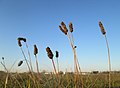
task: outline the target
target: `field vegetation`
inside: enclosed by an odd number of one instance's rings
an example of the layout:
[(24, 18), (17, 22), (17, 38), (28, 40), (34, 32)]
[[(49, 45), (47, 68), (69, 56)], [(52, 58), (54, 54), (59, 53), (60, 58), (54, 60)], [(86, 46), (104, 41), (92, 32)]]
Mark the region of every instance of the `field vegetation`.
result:
[[(102, 23), (100, 22), (99, 21), (99, 26), (102, 33), (105, 38), (106, 44), (108, 51), (108, 62), (105, 63), (108, 63), (108, 71), (102, 72), (96, 71), (84, 73), (81, 70), (81, 68), (79, 62), (77, 58), (76, 51), (76, 47), (78, 47), (74, 45), (74, 37), (72, 33), (74, 31), (73, 28), (73, 24), (70, 22), (68, 26), (69, 26), (69, 31), (64, 22), (61, 22), (59, 26), (60, 31), (67, 37), (71, 47), (73, 54), (74, 58), (74, 71), (72, 72), (65, 72), (59, 71), (59, 51), (56, 51), (56, 53), (54, 56), (50, 47), (48, 45), (46, 48), (46, 53), (48, 57), (51, 61), (51, 65), (53, 66), (53, 70), (55, 71), (48, 73), (39, 71), (39, 64), (37, 56), (38, 52), (38, 49), (36, 44), (35, 43), (33, 47), (34, 49), (34, 54), (36, 62), (36, 66), (37, 72), (34, 72), (33, 69), (32, 63), (31, 56), (27, 42), (26, 38), (20, 37), (17, 38), (18, 43), (18, 47), (19, 46), (24, 59), (19, 61), (18, 65), (19, 67), (22, 66), (23, 63), (26, 63), (27, 66), (29, 71), (25, 73), (12, 73), (11, 70), (15, 63), (13, 65), (10, 69), (7, 69), (5, 63), (4, 57), (2, 57), (1, 65), (4, 67), (4, 71), (1, 71), (0, 74), (0, 88), (119, 88), (120, 86), (120, 72), (118, 71), (112, 71), (111, 69), (110, 54), (110, 50), (108, 45), (108, 41), (106, 35), (106, 31), (105, 31)], [(22, 46), (24, 46), (24, 44), (27, 50), (27, 56)], [(57, 61), (57, 63), (55, 63), (54, 58), (55, 57)], [(28, 55), (28, 59), (27, 57)]]

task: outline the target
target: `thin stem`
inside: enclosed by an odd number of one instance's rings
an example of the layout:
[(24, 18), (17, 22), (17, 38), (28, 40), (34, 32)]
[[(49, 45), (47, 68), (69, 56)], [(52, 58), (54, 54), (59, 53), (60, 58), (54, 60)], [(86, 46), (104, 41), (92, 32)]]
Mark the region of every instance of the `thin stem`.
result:
[(105, 34), (105, 38), (108, 51), (108, 61), (109, 73), (109, 88), (112, 86), (110, 84), (111, 80), (111, 76), (110, 78), (111, 74), (111, 67), (110, 56), (110, 52), (108, 43), (106, 35)]
[(9, 72), (4, 63), (1, 62), (1, 63), (6, 71), (7, 71), (7, 74)]
[(30, 60), (31, 71), (33, 72), (32, 63), (31, 57), (30, 54), (27, 43), (25, 42), (27, 48), (29, 60)]
[(58, 73), (59, 75), (59, 65), (58, 58), (55, 59), (57, 59), (57, 63)]
[(38, 61), (37, 55), (35, 55), (36, 61), (36, 65), (38, 74), (39, 74), (39, 70)]
[(74, 38), (72, 33), (71, 33), (73, 45), (74, 45)]
[(1, 63), (6, 71), (7, 71), (7, 75), (5, 81), (4, 88), (8, 87), (6, 86), (8, 82), (8, 80), (9, 72), (4, 63), (1, 62)]
[(78, 59), (77, 60), (77, 64), (79, 69), (81, 82), (82, 88), (83, 88), (84, 83), (83, 82), (82, 74), (81, 70)]
[(67, 34), (68, 39), (70, 43), (74, 56), (74, 72), (77, 72), (78, 74), (78, 70), (76, 58), (76, 54), (74, 50), (74, 47), (70, 38), (69, 34)]
[(54, 60), (52, 58), (53, 69), (54, 67), (55, 74), (57, 74), (56, 68), (55, 65)]
[[(28, 67), (30, 73), (34, 80), (35, 78), (33, 72), (32, 73), (28, 62), (25, 55), (23, 50), (22, 47), (20, 47), (25, 60)], [(35, 84), (35, 79), (34, 82)]]
[(8, 72), (5, 80), (5, 84), (4, 88), (8, 87), (7, 86), (9, 74)]
[(31, 69), (30, 68), (27, 60), (23, 50), (21, 46), (20, 48), (24, 57), (29, 70), (31, 73)]
[(60, 82), (59, 77), (56, 70), (55, 64), (53, 59), (52, 58), (52, 62), (54, 69), (55, 73), (58, 83), (58, 88), (60, 88)]
[(15, 61), (14, 62), (9, 70), (10, 71), (11, 71), (17, 60)]
[[(80, 76), (81, 82), (82, 88), (83, 88), (83, 85), (82, 74), (78, 60), (76, 55), (76, 51), (74, 47), (74, 38), (72, 34), (71, 33), (72, 38), (73, 39), (71, 39), (69, 34), (67, 34), (68, 39), (72, 48), (72, 49), (74, 56), (74, 71), (78, 73), (77, 74), (79, 77), (79, 71), (81, 76), (81, 78)], [(76, 76), (75, 79), (76, 81)], [(78, 79), (79, 79), (80, 78), (78, 78)]]

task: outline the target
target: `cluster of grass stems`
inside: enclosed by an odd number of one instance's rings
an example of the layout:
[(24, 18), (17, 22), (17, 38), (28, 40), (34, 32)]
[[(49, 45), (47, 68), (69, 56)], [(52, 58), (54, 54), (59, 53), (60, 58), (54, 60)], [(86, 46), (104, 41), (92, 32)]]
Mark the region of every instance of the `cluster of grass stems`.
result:
[[(18, 46), (19, 46), (21, 51), (24, 58), (24, 60), (21, 60), (18, 64), (18, 66), (20, 66), (24, 63), (22, 62), (26, 62), (26, 64), (28, 68), (28, 73), (24, 73), (24, 77), (22, 74), (18, 73), (14, 74), (10, 74), (10, 72), (12, 68), (16, 62), (15, 61), (9, 70), (7, 69), (5, 64), (4, 57), (2, 57), (2, 61), (1, 64), (2, 64), (4, 68), (7, 73), (5, 78), (5, 82), (2, 84), (4, 84), (4, 88), (8, 88), (7, 86), (10, 82), (10, 80), (16, 80), (14, 81), (19, 88), (92, 88), (100, 82), (104, 78), (100, 78), (105, 76), (101, 76), (103, 74), (94, 75), (93, 78), (95, 78), (93, 82), (93, 80), (90, 81), (90, 79), (92, 75), (87, 75), (87, 78), (84, 74), (83, 76), (82, 73), (79, 62), (77, 58), (76, 51), (76, 46), (74, 44), (73, 29), (73, 25), (70, 21), (69, 26), (69, 31), (67, 28), (64, 22), (61, 22), (59, 26), (59, 28), (65, 35), (67, 37), (71, 47), (73, 53), (74, 61), (74, 73), (70, 74), (65, 74), (63, 75), (59, 70), (59, 60), (58, 62), (59, 52), (57, 51), (54, 53), (57, 55), (55, 55), (57, 62), (57, 69), (56, 67), (56, 63), (54, 61), (54, 55), (50, 47), (46, 47), (46, 51), (48, 56), (52, 63), (54, 71), (54, 73), (48, 74), (46, 74), (40, 73), (39, 68), (38, 57), (37, 59), (38, 50), (36, 45), (34, 45), (34, 54), (36, 61), (36, 63), (37, 73), (34, 72), (33, 69), (31, 57), (29, 49), (27, 43), (26, 38), (19, 37), (17, 40), (18, 40)], [(99, 22), (99, 26), (101, 30), (101, 31), (105, 38), (108, 51), (108, 65), (109, 70), (108, 72), (109, 76), (107, 78), (109, 79), (102, 83), (104, 84), (100, 86), (105, 86), (105, 82), (107, 86), (107, 87), (111, 88), (111, 68), (110, 57), (110, 53), (107, 39), (106, 34), (106, 33), (103, 26), (101, 22)], [(28, 59), (27, 56), (26, 56), (22, 46), (24, 45), (21, 43), (24, 43), (26, 47), (28, 56)], [(106, 73), (105, 75), (106, 78)], [(99, 80), (97, 79), (101, 79)], [(8, 81), (9, 79), (9, 83)], [(107, 84), (108, 82), (108, 86)], [(15, 86), (14, 84), (13, 86)]]

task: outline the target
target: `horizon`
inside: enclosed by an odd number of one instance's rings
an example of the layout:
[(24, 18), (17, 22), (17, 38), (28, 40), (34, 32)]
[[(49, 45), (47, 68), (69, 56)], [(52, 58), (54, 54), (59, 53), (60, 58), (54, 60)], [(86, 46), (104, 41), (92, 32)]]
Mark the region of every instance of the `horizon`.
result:
[[(82, 72), (88, 71), (87, 72), (96, 70), (99, 71), (108, 71), (108, 58), (106, 45), (104, 37), (101, 32), (98, 23), (100, 21), (102, 22), (105, 29), (110, 49), (111, 61), (112, 67), (112, 71), (119, 71), (120, 69), (120, 63), (119, 65), (120, 57), (119, 53), (120, 51), (120, 46), (119, 48), (120, 43), (119, 39), (120, 27), (119, 25), (120, 21), (120, 4), (119, 6), (120, 1), (118, 0), (115, 1), (111, 0), (112, 1), (106, 0), (107, 1), (101, 0), (100, 2), (96, 0), (88, 1), (77, 0), (73, 1), (74, 0), (66, 1), (63, 0), (59, 1), (53, 0), (51, 1), (47, 0), (41, 1), (43, 0), (37, 1), (38, 0), (32, 1), (25, 0), (18, 1), (14, 0), (8, 1), (10, 0), (3, 1), (5, 0), (0, 0), (0, 42), (1, 40), (0, 47), (0, 62), (2, 62), (2, 57), (6, 58), (5, 59), (5, 63), (7, 68), (10, 69), (13, 64), (15, 63), (15, 64), (12, 69), (13, 72), (21, 72), (28, 71), (28, 69), (25, 62), (24, 64), (23, 62), (22, 66), (18, 67), (18, 63), (20, 60), (24, 60), (24, 58), (20, 49), (20, 48), (17, 43), (17, 38), (19, 37), (23, 37), (27, 39), (27, 42), (30, 53), (32, 59), (34, 70), (36, 71), (35, 59), (34, 54), (33, 45), (36, 44), (38, 48), (38, 53), (39, 65), (40, 71), (46, 70), (47, 71), (54, 71), (53, 69), (51, 60), (48, 57), (46, 51), (46, 47), (50, 47), (53, 53), (55, 54), (56, 49), (60, 54), (59, 61), (60, 70), (64, 71), (68, 70), (69, 71), (73, 71), (74, 63), (72, 51), (68, 40), (66, 36), (62, 33), (58, 27), (62, 21), (66, 24), (66, 25), (68, 29), (68, 25), (71, 21), (73, 24), (73, 28), (74, 44), (77, 46), (76, 51), (77, 57), (79, 61)], [(25, 45), (23, 42), (23, 50), (25, 51), (26, 57), (28, 57)], [(5, 69), (4, 68), (0, 63), (0, 71)], [(54, 59), (56, 63), (56, 58), (54, 58)]]

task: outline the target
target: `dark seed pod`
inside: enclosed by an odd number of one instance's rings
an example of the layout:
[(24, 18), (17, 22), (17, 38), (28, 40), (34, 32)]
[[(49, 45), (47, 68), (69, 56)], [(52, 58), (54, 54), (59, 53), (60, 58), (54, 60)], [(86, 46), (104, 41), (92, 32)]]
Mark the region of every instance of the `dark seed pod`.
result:
[(18, 45), (21, 47), (22, 46), (21, 41), (22, 41), (26, 42), (26, 38), (22, 38), (20, 37), (16, 40), (18, 40)]
[(21, 39), (25, 42), (26, 42), (26, 38)]
[(2, 60), (4, 60), (4, 57), (2, 57)]
[(46, 50), (47, 54), (50, 59), (53, 59), (53, 54), (49, 47), (47, 47)]
[(68, 30), (66, 27), (67, 26), (63, 23), (65, 22), (61, 22), (61, 25), (63, 29), (65, 34), (67, 34)]
[(71, 21), (69, 24), (69, 28), (71, 33), (73, 32), (73, 26)]
[(18, 40), (26, 42), (26, 38), (19, 37)]
[(103, 26), (101, 22), (99, 22), (99, 26), (103, 35), (107, 34), (106, 33)]
[(50, 53), (50, 48), (48, 46), (46, 49), (47, 54), (49, 51)]
[(65, 24), (63, 23), (65, 22), (61, 22), (61, 25), (63, 29), (67, 29)]
[(18, 64), (18, 66), (21, 66), (23, 62), (24, 61), (20, 61)]
[(50, 59), (53, 59), (53, 54), (51, 53), (49, 53), (48, 56)]
[(68, 30), (66, 29), (64, 29), (65, 36), (66, 35), (67, 35)]
[(21, 48), (22, 45), (19, 39), (18, 40), (18, 46), (20, 46)]
[(74, 46), (74, 48), (77, 48), (77, 46)]
[(59, 56), (59, 52), (57, 50), (56, 52), (56, 58), (60, 57)]
[(38, 52), (37, 46), (35, 44), (34, 46), (34, 54), (35, 56)]
[(60, 25), (59, 28), (66, 36), (67, 34), (68, 33), (64, 31)]

